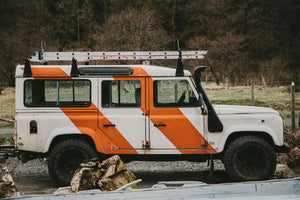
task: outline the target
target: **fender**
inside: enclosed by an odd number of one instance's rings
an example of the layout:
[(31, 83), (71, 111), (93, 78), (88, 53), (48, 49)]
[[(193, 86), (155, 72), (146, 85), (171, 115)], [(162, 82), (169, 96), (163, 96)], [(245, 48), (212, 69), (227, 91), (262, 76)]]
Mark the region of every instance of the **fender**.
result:
[(274, 130), (267, 125), (257, 124), (256, 125), (250, 124), (237, 124), (239, 125), (234, 125), (229, 127), (226, 129), (225, 129), (224, 133), (220, 139), (217, 146), (219, 147), (218, 152), (222, 152), (229, 137), (231, 135), (237, 132), (257, 132), (255, 133), (261, 132), (265, 133), (271, 137), (275, 145), (276, 145), (280, 146), (282, 142)]
[(77, 128), (73, 127), (68, 127), (64, 128), (58, 128), (54, 129), (48, 137), (46, 143), (45, 142), (43, 153), (49, 152), (48, 151), (49, 149), (51, 144), (55, 137), (56, 138), (57, 136), (68, 135), (81, 134)]
[(90, 136), (92, 139), (95, 145), (97, 150), (99, 151), (99, 150), (103, 151), (102, 145), (97, 136), (96, 131), (90, 128), (85, 127), (81, 127), (80, 131), (81, 130), (84, 130), (84, 133), (80, 133), (78, 129), (76, 128), (69, 127), (67, 128), (58, 128), (53, 130), (49, 136), (46, 143), (45, 142), (45, 147), (43, 151), (43, 153), (44, 153), (48, 152), (51, 145), (54, 139), (59, 136), (72, 135), (81, 135), (81, 134)]

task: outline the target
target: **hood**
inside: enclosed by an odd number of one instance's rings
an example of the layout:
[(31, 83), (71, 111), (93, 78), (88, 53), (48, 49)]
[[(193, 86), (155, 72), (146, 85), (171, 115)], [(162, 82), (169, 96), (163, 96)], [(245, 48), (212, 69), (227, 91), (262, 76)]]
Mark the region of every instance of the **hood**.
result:
[(271, 108), (261, 107), (249, 106), (245, 106), (227, 105), (213, 105), (214, 108), (217, 113), (217, 114), (221, 115), (236, 114), (274, 114), (279, 115), (278, 111), (275, 110)]

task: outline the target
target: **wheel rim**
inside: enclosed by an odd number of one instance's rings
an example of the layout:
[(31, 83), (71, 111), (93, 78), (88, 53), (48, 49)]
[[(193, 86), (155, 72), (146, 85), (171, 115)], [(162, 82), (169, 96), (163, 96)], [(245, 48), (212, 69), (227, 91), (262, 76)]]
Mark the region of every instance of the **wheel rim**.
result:
[(263, 149), (250, 145), (252, 146), (247, 146), (242, 148), (238, 151), (237, 151), (235, 156), (236, 158), (235, 166), (236, 170), (241, 176), (249, 178), (256, 179), (264, 175), (266, 170), (268, 167), (269, 163), (268, 159), (269, 159), (267, 154)]
[(81, 151), (75, 148), (71, 147), (72, 148), (65, 149), (60, 155), (57, 160), (57, 169), (59, 172), (60, 176), (64, 177), (63, 178), (63, 179), (68, 180), (72, 179), (73, 175), (78, 168), (80, 168), (80, 165), (78, 165), (84, 161), (84, 160), (88, 159), (88, 155), (83, 151)]

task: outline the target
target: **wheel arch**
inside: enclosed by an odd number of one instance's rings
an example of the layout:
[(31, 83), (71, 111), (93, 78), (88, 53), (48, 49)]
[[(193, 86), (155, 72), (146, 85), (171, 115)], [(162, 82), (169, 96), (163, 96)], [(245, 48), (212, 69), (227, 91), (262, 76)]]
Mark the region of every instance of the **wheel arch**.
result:
[(72, 139), (76, 139), (84, 141), (91, 145), (93, 149), (97, 152), (96, 146), (91, 136), (84, 134), (65, 134), (63, 135), (59, 135), (54, 138), (53, 139), (51, 142), (50, 147), (49, 145), (48, 153), (59, 143), (65, 140)]
[(231, 142), (232, 142), (238, 138), (246, 136), (255, 136), (265, 140), (267, 142), (274, 148), (275, 148), (275, 145), (273, 139), (271, 135), (265, 132), (257, 131), (238, 131), (230, 134), (227, 138), (223, 148), (223, 152)]

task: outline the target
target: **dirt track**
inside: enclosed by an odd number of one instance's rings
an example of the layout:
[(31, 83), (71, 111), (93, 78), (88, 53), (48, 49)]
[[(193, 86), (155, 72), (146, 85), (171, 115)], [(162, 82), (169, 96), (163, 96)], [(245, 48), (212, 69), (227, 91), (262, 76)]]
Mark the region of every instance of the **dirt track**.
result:
[[(138, 184), (138, 188), (146, 188), (151, 186), (159, 181), (200, 181), (214, 183), (227, 182), (228, 178), (224, 171), (224, 167), (220, 161), (215, 161), (215, 172), (213, 178), (209, 182), (209, 167), (207, 167), (207, 163), (189, 162), (185, 161), (169, 162), (147, 162), (135, 161), (126, 164), (127, 168), (133, 172), (137, 178), (143, 179), (142, 183)], [(13, 175), (16, 185), (21, 194), (21, 195), (44, 194), (51, 194), (58, 188), (51, 178), (48, 173), (47, 164), (47, 160), (34, 160), (26, 163), (19, 163)], [(5, 165), (10, 169), (14, 166), (16, 159), (11, 157), (6, 164), (0, 164)]]

